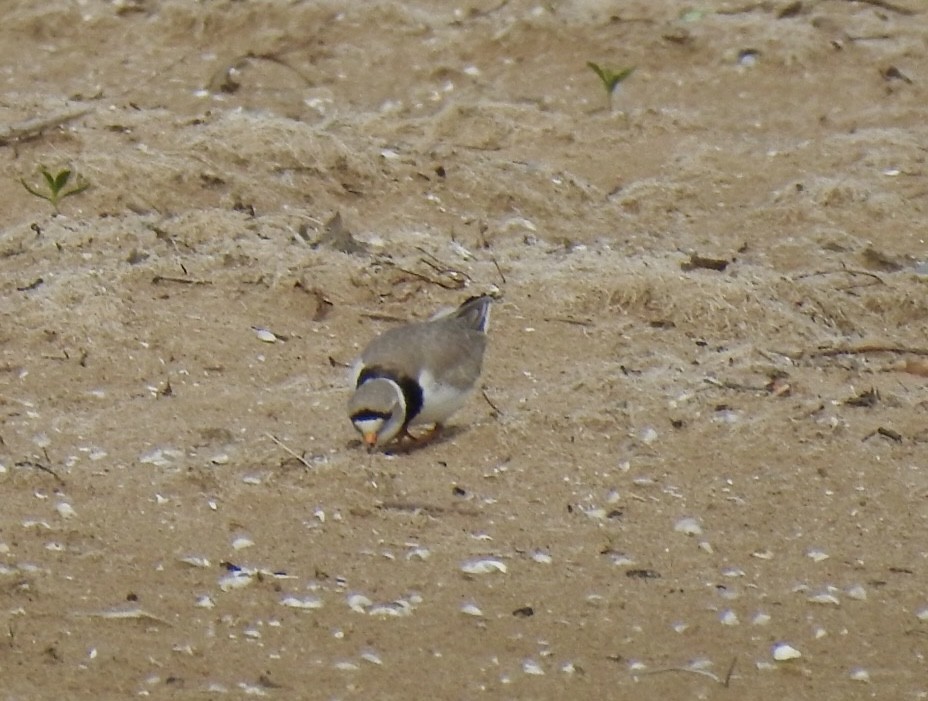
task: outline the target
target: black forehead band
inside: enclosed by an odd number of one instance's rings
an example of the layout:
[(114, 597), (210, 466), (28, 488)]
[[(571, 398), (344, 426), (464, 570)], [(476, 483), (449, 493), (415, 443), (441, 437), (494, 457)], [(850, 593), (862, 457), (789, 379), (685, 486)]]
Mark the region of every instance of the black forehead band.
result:
[(369, 410), (360, 410), (350, 417), (353, 422), (375, 420), (379, 419), (384, 421), (390, 418), (390, 414), (387, 413)]

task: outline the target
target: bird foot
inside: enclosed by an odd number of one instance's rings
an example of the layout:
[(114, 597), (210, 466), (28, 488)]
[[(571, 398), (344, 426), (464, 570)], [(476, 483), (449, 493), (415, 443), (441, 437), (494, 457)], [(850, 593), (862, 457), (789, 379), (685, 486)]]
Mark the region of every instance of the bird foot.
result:
[(403, 429), (396, 439), (398, 446), (397, 452), (407, 452), (424, 447), (437, 439), (441, 435), (443, 426), (437, 422), (429, 431), (420, 436), (416, 436), (410, 433), (407, 429)]

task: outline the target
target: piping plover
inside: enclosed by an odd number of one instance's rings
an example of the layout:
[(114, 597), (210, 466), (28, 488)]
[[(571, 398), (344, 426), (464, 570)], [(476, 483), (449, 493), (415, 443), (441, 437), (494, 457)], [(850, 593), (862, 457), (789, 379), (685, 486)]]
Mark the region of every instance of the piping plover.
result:
[(381, 447), (398, 438), (411, 437), (407, 430), (410, 425), (435, 424), (428, 438), (436, 435), (445, 421), (462, 406), (480, 375), (492, 297), (482, 296), (469, 299), (455, 310), (437, 314), (427, 321), (409, 324), (388, 330), (374, 339), (364, 350), (352, 370), (354, 393), (348, 403), (349, 417), (370, 450)]

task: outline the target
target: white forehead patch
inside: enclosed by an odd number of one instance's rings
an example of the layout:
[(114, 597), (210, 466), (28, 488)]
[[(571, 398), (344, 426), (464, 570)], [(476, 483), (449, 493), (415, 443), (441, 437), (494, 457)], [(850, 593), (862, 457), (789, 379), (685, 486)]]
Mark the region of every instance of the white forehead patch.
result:
[(380, 418), (366, 418), (364, 419), (353, 420), (353, 423), (357, 430), (363, 435), (378, 434), (385, 421)]

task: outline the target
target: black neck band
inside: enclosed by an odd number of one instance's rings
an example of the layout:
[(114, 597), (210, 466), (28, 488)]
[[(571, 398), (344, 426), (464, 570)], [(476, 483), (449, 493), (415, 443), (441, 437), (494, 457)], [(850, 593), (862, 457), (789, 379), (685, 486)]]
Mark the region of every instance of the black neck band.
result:
[(395, 374), (377, 366), (370, 366), (362, 369), (357, 381), (358, 387), (370, 380), (377, 379), (387, 379), (396, 383), (402, 391), (406, 405), (406, 414), (404, 424), (404, 428), (421, 412), (424, 400), (422, 388), (415, 379)]

